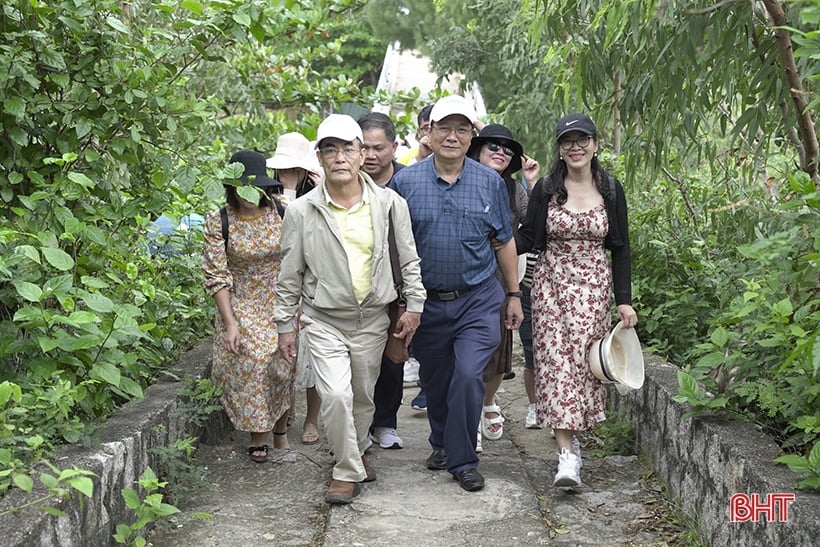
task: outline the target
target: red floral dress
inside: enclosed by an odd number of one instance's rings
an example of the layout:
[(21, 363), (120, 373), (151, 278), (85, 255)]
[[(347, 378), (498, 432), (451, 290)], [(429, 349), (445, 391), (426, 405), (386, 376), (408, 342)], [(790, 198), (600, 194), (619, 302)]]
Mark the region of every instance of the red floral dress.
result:
[(586, 430), (605, 419), (606, 387), (590, 373), (587, 358), (588, 349), (593, 341), (608, 334), (611, 321), (611, 296), (612, 278), (609, 258), (604, 248), (604, 239), (609, 228), (604, 203), (584, 213), (570, 212), (553, 200), (548, 209), (546, 250), (539, 255), (535, 269), (532, 290), (532, 310), (537, 422), (543, 427), (574, 430)]
[(258, 432), (272, 431), (275, 422), (289, 409), (295, 374), (295, 366), (287, 363), (276, 352), (278, 345), (277, 327), (273, 319), (273, 312), (276, 301), (276, 284), (280, 263), (280, 241), (282, 220), (273, 208), (254, 218), (238, 217), (229, 206), (229, 240), (226, 252), (221, 230), (221, 220), (219, 211), (210, 212), (206, 218), (204, 237), (205, 241), (202, 265), (207, 291), (212, 295), (222, 288), (230, 288), (231, 304), (241, 335), (240, 354), (229, 353), (224, 343), (224, 326), (220, 314), (216, 312), (213, 351), (212, 381), (223, 389), (221, 402), (234, 427), (239, 431)]

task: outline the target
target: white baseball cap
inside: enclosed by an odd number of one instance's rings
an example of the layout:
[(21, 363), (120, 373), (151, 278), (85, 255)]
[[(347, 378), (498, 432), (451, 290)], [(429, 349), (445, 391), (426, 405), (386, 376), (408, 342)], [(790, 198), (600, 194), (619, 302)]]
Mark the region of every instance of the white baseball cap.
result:
[(322, 141), (327, 138), (336, 138), (346, 142), (352, 142), (357, 138), (362, 145), (364, 141), (362, 132), (358, 123), (350, 115), (336, 114), (331, 114), (324, 119), (318, 127), (316, 141), (316, 148), (318, 148)]
[(465, 117), (473, 124), (478, 119), (474, 108), (470, 102), (462, 96), (458, 95), (450, 95), (441, 98), (436, 102), (430, 114), (430, 122), (436, 122), (440, 121), (448, 116), (455, 115), (461, 115)]

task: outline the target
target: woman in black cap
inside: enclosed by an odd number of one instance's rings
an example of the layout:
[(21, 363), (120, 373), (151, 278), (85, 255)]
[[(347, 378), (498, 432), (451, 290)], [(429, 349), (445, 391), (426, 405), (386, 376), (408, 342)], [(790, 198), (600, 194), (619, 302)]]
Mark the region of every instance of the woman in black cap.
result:
[[(537, 161), (524, 155), (522, 145), (514, 139), (510, 130), (503, 125), (490, 124), (483, 127), (478, 135), (472, 139), (467, 156), (496, 171), (506, 183), (511, 210), (513, 231), (516, 230), (527, 209), (528, 194), (536, 183), (539, 174), (540, 166)], [(503, 333), (501, 342), (485, 368), (484, 377), (486, 387), (477, 445), (477, 452), (482, 450), (482, 435), (491, 440), (497, 440), (502, 437), (504, 419), (495, 400), (495, 396), (504, 375), (512, 371), (512, 332), (504, 327), (504, 312), (503, 307), (500, 319)], [(526, 190), (512, 175), (523, 169), (527, 186)], [(522, 309), (527, 304), (522, 296)]]
[(537, 401), (536, 410), (538, 424), (553, 428), (559, 451), (558, 469), (554, 482), (555, 486), (569, 487), (580, 485), (581, 455), (575, 432), (589, 429), (605, 418), (606, 386), (593, 376), (588, 365), (587, 355), (590, 344), (608, 334), (611, 323), (611, 301), (613, 289), (619, 317), (628, 329), (637, 325), (637, 316), (631, 305), (631, 264), (625, 195), (622, 185), (604, 170), (597, 157), (599, 146), (597, 131), (592, 119), (586, 114), (574, 113), (564, 117), (558, 122), (555, 145), (556, 157), (548, 173), (531, 193), (528, 211), (516, 237), (518, 252), (536, 251), (540, 253), (535, 268), (532, 289), (532, 309)]
[[(202, 266), (206, 288), (215, 300), (217, 309), (214, 334), (212, 378), (214, 384), (222, 389), (221, 402), (236, 430), (250, 432), (249, 456), (253, 462), (262, 463), (267, 460), (269, 432), (274, 431), (274, 448), (288, 448), (287, 434), (287, 418), (293, 390), (295, 367), (279, 357), (277, 329), (273, 319), (273, 310), (276, 300), (276, 283), (280, 262), (280, 241), (282, 222), (277, 196), (281, 191), (281, 183), (267, 176), (265, 157), (256, 151), (244, 150), (232, 155), (230, 163), (243, 163), (244, 171), (238, 180), (224, 184), (228, 206), (206, 215)], [(260, 191), (248, 193), (240, 188), (251, 185)]]

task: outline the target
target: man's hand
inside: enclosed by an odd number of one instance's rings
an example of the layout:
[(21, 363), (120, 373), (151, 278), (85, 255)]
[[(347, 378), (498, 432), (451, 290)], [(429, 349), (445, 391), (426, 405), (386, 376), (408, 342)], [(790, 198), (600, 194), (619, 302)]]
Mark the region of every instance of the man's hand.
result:
[(420, 323), (420, 313), (404, 311), (402, 312), (397, 321), (397, 326), (398, 332), (392, 333), (390, 335), (399, 338), (403, 338), (405, 342), (405, 347), (409, 347), (411, 341)]
[(278, 350), (284, 360), (290, 364), (294, 363), (297, 353), (296, 336), (294, 332), (290, 332), (286, 333), (279, 333), (278, 338)]
[(523, 314), (521, 305), (521, 301), (519, 297), (508, 297), (507, 301), (505, 323), (506, 328), (510, 330), (517, 330), (521, 325), (523, 321)]

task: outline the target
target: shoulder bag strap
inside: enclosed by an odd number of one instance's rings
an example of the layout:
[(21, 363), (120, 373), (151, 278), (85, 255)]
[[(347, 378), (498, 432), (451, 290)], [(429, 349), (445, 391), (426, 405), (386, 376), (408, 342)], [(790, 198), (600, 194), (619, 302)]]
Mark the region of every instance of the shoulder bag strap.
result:
[(400, 303), (404, 303), (404, 299), (402, 291), (403, 283), (396, 242), (395, 237), (392, 215), (392, 205), (388, 213), (388, 236), (389, 254), (393, 279)]

